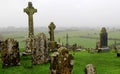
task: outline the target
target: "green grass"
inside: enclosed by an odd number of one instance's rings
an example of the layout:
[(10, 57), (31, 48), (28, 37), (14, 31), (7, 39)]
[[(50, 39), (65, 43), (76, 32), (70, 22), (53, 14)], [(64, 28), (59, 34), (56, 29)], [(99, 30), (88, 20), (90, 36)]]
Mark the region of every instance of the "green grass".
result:
[[(117, 58), (115, 53), (111, 52), (105, 53), (96, 53), (92, 54), (85, 51), (80, 51), (82, 52), (77, 52), (73, 55), (74, 57), (74, 63), (73, 74), (84, 74), (84, 69), (87, 64), (92, 63), (96, 68), (97, 74), (119, 74), (120, 72), (120, 58)], [(32, 65), (31, 62), (31, 56), (26, 56), (28, 57), (23, 56), (25, 57), (21, 57), (21, 66), (11, 67), (3, 69), (0, 67), (1, 69), (0, 74), (48, 74), (49, 72), (49, 63), (44, 64), (40, 65)], [(0, 65), (1, 67), (1, 63), (0, 61)], [(72, 51), (71, 53), (73, 54)]]

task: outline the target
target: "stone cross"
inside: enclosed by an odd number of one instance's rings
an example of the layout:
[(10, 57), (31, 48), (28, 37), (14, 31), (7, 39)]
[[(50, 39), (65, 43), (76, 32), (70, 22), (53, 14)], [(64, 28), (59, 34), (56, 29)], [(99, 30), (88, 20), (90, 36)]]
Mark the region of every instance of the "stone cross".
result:
[(49, 26), (48, 26), (50, 30), (49, 32), (50, 36), (50, 41), (54, 41), (54, 30), (56, 27), (54, 23), (52, 21)]
[(101, 31), (100, 32), (100, 47), (102, 48), (103, 47), (107, 47), (108, 45), (108, 35), (105, 27), (102, 27)]
[(32, 5), (32, 2), (28, 2), (28, 7), (24, 9), (24, 12), (27, 13), (28, 17), (29, 29), (29, 36), (27, 37), (30, 37), (34, 35), (33, 20), (33, 14), (37, 12), (37, 8), (36, 10)]

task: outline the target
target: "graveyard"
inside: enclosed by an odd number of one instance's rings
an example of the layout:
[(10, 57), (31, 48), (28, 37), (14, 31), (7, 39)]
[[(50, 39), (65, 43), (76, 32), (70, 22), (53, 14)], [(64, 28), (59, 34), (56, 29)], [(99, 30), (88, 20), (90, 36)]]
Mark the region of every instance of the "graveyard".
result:
[[(117, 57), (115, 52), (114, 51), (114, 50), (109, 51), (111, 52), (99, 53), (89, 53), (86, 51), (78, 51), (76, 52), (70, 51), (71, 54), (73, 54), (75, 60), (74, 63), (73, 70), (73, 74), (84, 74), (84, 69), (86, 65), (86, 64), (93, 63), (96, 68), (97, 74), (118, 74), (120, 72), (119, 68), (120, 64), (119, 65), (120, 58)], [(4, 69), (2, 69), (2, 62), (0, 59), (0, 74), (13, 74), (11, 73), (18, 74), (25, 74), (23, 73), (29, 74), (33, 74), (31, 73), (37, 74), (41, 73), (48, 74), (50, 70), (49, 71), (50, 63), (47, 63), (39, 65), (32, 65), (31, 60), (31, 56), (22, 56), (20, 57), (21, 59), (21, 65), (19, 66), (11, 67)], [(87, 48), (95, 48), (96, 44), (96, 41), (98, 40), (94, 39), (84, 38), (80, 38), (80, 36), (84, 36), (88, 35), (88, 32), (91, 36), (92, 35), (95, 33), (97, 34), (93, 36), (96, 37), (100, 36), (99, 35), (99, 30), (87, 30), (89, 29), (85, 30), (80, 30), (80, 29), (78, 30), (70, 31), (68, 30), (60, 32), (56, 31), (59, 33), (55, 33), (55, 39), (57, 42), (58, 38), (60, 38), (62, 39), (61, 42), (66, 43), (65, 38), (66, 33), (68, 33), (70, 37), (69, 40), (69, 44), (71, 44), (71, 45), (75, 43), (79, 44)], [(19, 48), (21, 52), (24, 51), (24, 45), (25, 43), (24, 38), (25, 40), (24, 35), (26, 35), (26, 32), (23, 31), (22, 33), (20, 32), (16, 32), (16, 31), (8, 34), (6, 33), (3, 34), (4, 39), (5, 38), (7, 38), (11, 36), (13, 38), (14, 38), (20, 42)], [(108, 37), (119, 39), (119, 29), (118, 31), (110, 30), (108, 32), (108, 35), (109, 33)], [(114, 44), (114, 40), (108, 40), (108, 45), (110, 45)], [(49, 33), (45, 32), (46, 35), (49, 36)], [(36, 35), (39, 32), (35, 32)], [(119, 43), (118, 39), (117, 42)]]
[(27, 7), (23, 8), (23, 13), (28, 17), (27, 20), (28, 24), (27, 28), (10, 28), (12, 27), (4, 28), (0, 28), (0, 74), (119, 74), (120, 72), (120, 33), (120, 29), (118, 28), (101, 27), (97, 28), (81, 27), (58, 27), (58, 25), (53, 21), (49, 22), (48, 26), (42, 27), (34, 27), (34, 15), (38, 13), (38, 9), (36, 9), (32, 3), (33, 2), (28, 2), (28, 3)]

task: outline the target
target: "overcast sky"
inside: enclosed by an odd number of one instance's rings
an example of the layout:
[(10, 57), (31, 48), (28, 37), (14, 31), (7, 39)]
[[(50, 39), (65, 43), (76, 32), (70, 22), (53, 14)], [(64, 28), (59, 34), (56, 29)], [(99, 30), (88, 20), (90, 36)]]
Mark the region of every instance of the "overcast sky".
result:
[(54, 22), (55, 23), (57, 27), (65, 27), (69, 26), (78, 27), (103, 27), (101, 26), (110, 27), (120, 27), (120, 0), (1, 0), (0, 3), (0, 27), (6, 27), (10, 26), (21, 27), (27, 27), (28, 25), (28, 18), (27, 14), (23, 12), (23, 8), (26, 8), (28, 4), (28, 1), (31, 1), (33, 4), (34, 8), (38, 9), (37, 10), (37, 13), (34, 14), (34, 26), (40, 26), (48, 27), (48, 26), (50, 22)]

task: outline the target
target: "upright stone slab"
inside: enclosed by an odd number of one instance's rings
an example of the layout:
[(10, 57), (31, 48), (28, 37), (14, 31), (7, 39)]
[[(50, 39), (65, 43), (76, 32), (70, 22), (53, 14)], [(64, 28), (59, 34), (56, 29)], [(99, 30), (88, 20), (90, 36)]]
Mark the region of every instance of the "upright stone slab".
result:
[(19, 45), (17, 41), (11, 38), (9, 38), (3, 42), (3, 45), (1, 53), (2, 59), (2, 66), (3, 68), (7, 66), (12, 66), (19, 65), (20, 64), (20, 60), (19, 49)]
[(101, 31), (100, 32), (100, 48), (107, 47), (108, 45), (108, 35), (105, 27), (102, 27)]
[(50, 58), (48, 52), (48, 41), (46, 35), (43, 33), (39, 33), (38, 35), (34, 37), (34, 42), (33, 40), (34, 45), (34, 49), (32, 51), (32, 63), (35, 64), (42, 64), (48, 62)]
[(66, 46), (67, 50), (69, 46), (68, 39), (68, 34), (66, 34)]
[(51, 58), (50, 69), (50, 74), (72, 74), (73, 64), (73, 56), (70, 54), (69, 53), (68, 49), (64, 47), (60, 47), (57, 52), (54, 52)]
[(28, 37), (25, 42), (26, 42), (25, 45), (25, 52), (27, 55), (32, 53), (30, 52), (32, 51), (34, 47), (33, 43), (34, 39), (34, 37)]
[(28, 25), (29, 29), (29, 33), (28, 37), (30, 37), (34, 35), (34, 31), (33, 22), (33, 14), (37, 12), (37, 8), (36, 10), (32, 5), (32, 2), (28, 2), (28, 7), (24, 9), (24, 12), (27, 13), (28, 17), (28, 21), (29, 25), (28, 23), (29, 27)]
[(54, 23), (52, 21), (48, 27), (50, 31), (49, 30), (50, 38), (49, 47), (53, 52), (56, 47), (57, 45), (57, 42), (55, 42), (54, 34), (54, 30), (56, 27)]

